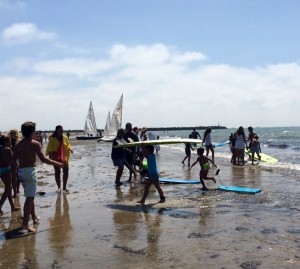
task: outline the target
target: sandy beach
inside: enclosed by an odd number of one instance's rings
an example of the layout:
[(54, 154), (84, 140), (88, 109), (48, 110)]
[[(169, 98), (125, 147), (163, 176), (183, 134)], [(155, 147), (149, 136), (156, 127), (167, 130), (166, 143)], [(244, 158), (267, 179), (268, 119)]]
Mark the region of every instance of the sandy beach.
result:
[[(69, 183), (70, 194), (57, 194), (53, 167), (38, 163), (38, 192), (45, 192), (45, 196), (37, 194), (35, 201), (37, 213), (41, 216), (40, 224), (36, 225), (37, 233), (20, 237), (16, 230), (20, 225), (21, 212), (11, 212), (7, 201), (2, 209), (5, 213), (0, 219), (0, 268), (138, 268), (241, 268), (245, 269), (266, 268), (300, 268), (300, 199), (299, 195), (300, 181), (298, 177), (283, 175), (271, 168), (248, 164), (244, 167), (232, 167), (228, 159), (216, 157), (216, 162), (221, 170), (216, 184), (208, 181), (207, 185), (211, 190), (207, 192), (200, 191), (200, 185), (162, 185), (166, 198), (166, 203), (160, 204), (158, 193), (151, 191), (144, 207), (136, 203), (143, 193), (143, 185), (138, 180), (131, 184), (127, 183), (119, 189), (114, 188), (115, 169), (110, 158), (111, 144), (93, 141), (77, 141), (71, 138), (71, 143), (74, 153), (71, 157)], [(183, 151), (162, 146), (157, 156), (161, 177), (185, 179), (198, 179), (199, 167), (195, 166), (190, 173), (188, 167), (181, 164), (184, 155)], [(262, 192), (255, 195), (249, 195), (218, 191), (217, 187), (223, 184), (260, 188)], [(18, 205), (23, 206), (24, 200), (23, 191), (15, 200)], [(126, 168), (121, 181), (125, 182), (129, 176)], [(191, 161), (197, 159), (194, 152)]]

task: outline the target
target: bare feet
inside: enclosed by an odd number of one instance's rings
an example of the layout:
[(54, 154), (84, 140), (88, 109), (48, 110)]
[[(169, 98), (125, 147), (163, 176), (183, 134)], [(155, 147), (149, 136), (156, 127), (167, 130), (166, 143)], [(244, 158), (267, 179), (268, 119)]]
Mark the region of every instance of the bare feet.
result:
[(40, 216), (36, 216), (33, 220), (34, 225), (35, 224), (39, 224)]
[(205, 187), (200, 188), (204, 191), (208, 191), (209, 189), (206, 187)]
[(71, 192), (67, 189), (64, 189), (63, 192), (64, 193), (68, 193)]
[(56, 192), (59, 193), (61, 192), (61, 189), (59, 187)]
[(161, 198), (159, 202), (160, 203), (165, 203), (165, 197), (161, 197)]
[(139, 203), (143, 205), (145, 204), (145, 201), (141, 200), (136, 202)]
[(22, 225), (21, 228), (28, 231), (28, 232), (32, 232), (35, 233), (36, 231), (37, 230), (31, 227)]
[(1, 209), (0, 212), (0, 216), (3, 216), (4, 213)]
[(210, 179), (215, 183), (216, 183), (216, 179), (213, 177)]
[(20, 207), (13, 207), (12, 209), (11, 207), (11, 212), (17, 211), (21, 209)]

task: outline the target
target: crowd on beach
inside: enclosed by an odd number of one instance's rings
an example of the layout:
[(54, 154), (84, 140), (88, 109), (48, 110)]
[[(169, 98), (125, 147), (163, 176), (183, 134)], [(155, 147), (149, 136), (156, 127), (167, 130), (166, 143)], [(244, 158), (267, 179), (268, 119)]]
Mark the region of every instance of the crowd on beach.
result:
[(36, 156), (45, 164), (53, 165), (55, 173), (55, 178), (58, 188), (57, 192), (61, 192), (61, 170), (63, 175), (63, 192), (68, 192), (67, 186), (69, 165), (69, 158), (72, 151), (68, 138), (64, 135), (62, 126), (58, 125), (52, 135), (50, 136), (45, 155), (42, 149), (42, 136), (40, 132), (36, 132), (36, 124), (29, 121), (22, 124), (21, 131), (23, 138), (19, 140), (17, 130), (13, 130), (7, 135), (0, 135), (0, 176), (4, 184), (4, 190), (0, 202), (0, 217), (4, 214), (2, 207), (7, 198), (11, 207), (11, 211), (16, 211), (21, 209), (15, 206), (12, 198), (17, 196), (20, 192), (19, 187), (21, 183), (24, 190), (25, 201), (23, 208), (23, 217), (22, 224), (20, 228), (29, 232), (34, 232), (37, 230), (29, 225), (29, 219), (32, 218), (33, 224), (39, 223), (39, 217), (35, 211), (35, 207), (34, 198), (36, 194), (37, 184)]
[[(19, 140), (18, 130), (11, 130), (8, 135), (0, 135), (0, 176), (4, 184), (4, 192), (1, 197), (0, 202), (0, 217), (4, 214), (2, 207), (5, 201), (8, 200), (13, 212), (21, 209), (15, 206), (12, 198), (16, 197), (20, 192), (20, 183), (24, 190), (25, 200), (23, 208), (23, 219), (21, 227), (29, 232), (35, 232), (35, 228), (29, 225), (29, 219), (32, 218), (33, 224), (39, 223), (39, 216), (36, 214), (34, 200), (37, 186), (36, 157), (46, 164), (53, 165), (56, 184), (58, 193), (62, 192), (68, 193), (67, 185), (69, 173), (69, 166), (70, 154), (73, 152), (69, 141), (69, 135), (64, 135), (63, 127), (60, 125), (56, 126), (55, 131), (49, 137), (45, 155), (42, 148), (43, 146), (43, 141), (47, 142), (47, 137), (46, 133), (36, 132), (36, 124), (29, 121), (22, 124), (21, 131), (23, 138)], [(115, 187), (118, 188), (122, 186), (121, 178), (123, 174), (124, 167), (128, 168), (129, 174), (128, 183), (137, 180), (138, 173), (143, 178), (145, 183), (143, 196), (137, 203), (144, 204), (149, 192), (151, 185), (154, 185), (158, 192), (160, 197), (159, 203), (164, 203), (166, 199), (163, 191), (160, 186), (158, 169), (155, 152), (158, 153), (159, 148), (151, 145), (136, 147), (123, 147), (124, 143), (128, 143), (149, 140), (146, 127), (142, 128), (134, 127), (134, 129), (129, 121), (124, 128), (118, 130), (117, 134), (112, 143), (111, 157), (113, 164), (117, 169), (115, 179)], [(210, 164), (216, 167), (214, 156), (214, 147), (211, 136), (212, 128), (207, 128), (203, 135), (202, 145), (197, 148), (197, 158), (191, 165), (191, 151), (198, 145), (190, 143), (185, 143), (185, 153), (186, 155), (182, 161), (183, 165), (187, 159), (189, 171), (198, 163), (200, 167), (199, 178), (202, 185), (202, 190), (208, 190), (205, 184), (205, 180), (210, 180), (216, 183), (215, 177), (209, 176)], [(252, 127), (248, 127), (249, 134), (247, 138), (242, 125), (236, 132), (231, 134), (229, 138), (229, 143), (232, 154), (231, 162), (235, 165), (244, 165), (245, 161), (245, 149), (249, 150), (252, 160), (253, 165), (255, 153), (260, 160), (260, 154), (261, 150), (258, 138)], [(191, 139), (201, 139), (201, 136), (194, 128), (188, 137)], [(218, 168), (216, 175), (221, 171)], [(211, 152), (211, 158), (208, 157)]]

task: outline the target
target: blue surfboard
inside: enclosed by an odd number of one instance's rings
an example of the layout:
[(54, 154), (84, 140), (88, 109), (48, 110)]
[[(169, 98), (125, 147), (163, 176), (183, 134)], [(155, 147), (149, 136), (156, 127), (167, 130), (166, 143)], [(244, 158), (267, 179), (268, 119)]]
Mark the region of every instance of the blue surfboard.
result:
[(261, 192), (261, 189), (257, 188), (251, 188), (236, 186), (219, 186), (218, 189), (224, 191), (228, 191), (240, 193), (253, 194), (255, 194)]
[(161, 178), (159, 179), (161, 183), (172, 184), (200, 184), (200, 180), (192, 180), (194, 179), (188, 180), (175, 179), (169, 178)]

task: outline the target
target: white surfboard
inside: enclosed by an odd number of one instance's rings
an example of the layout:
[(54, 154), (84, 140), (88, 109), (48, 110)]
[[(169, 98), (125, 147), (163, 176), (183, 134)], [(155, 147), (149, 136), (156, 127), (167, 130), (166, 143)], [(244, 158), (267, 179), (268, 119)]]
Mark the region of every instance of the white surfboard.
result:
[(115, 148), (124, 147), (142, 146), (153, 145), (157, 145), (176, 144), (189, 143), (198, 144), (202, 144), (202, 140), (198, 139), (179, 138), (176, 138), (172, 139), (167, 139), (151, 140), (128, 143), (124, 143), (119, 145), (114, 146)]

